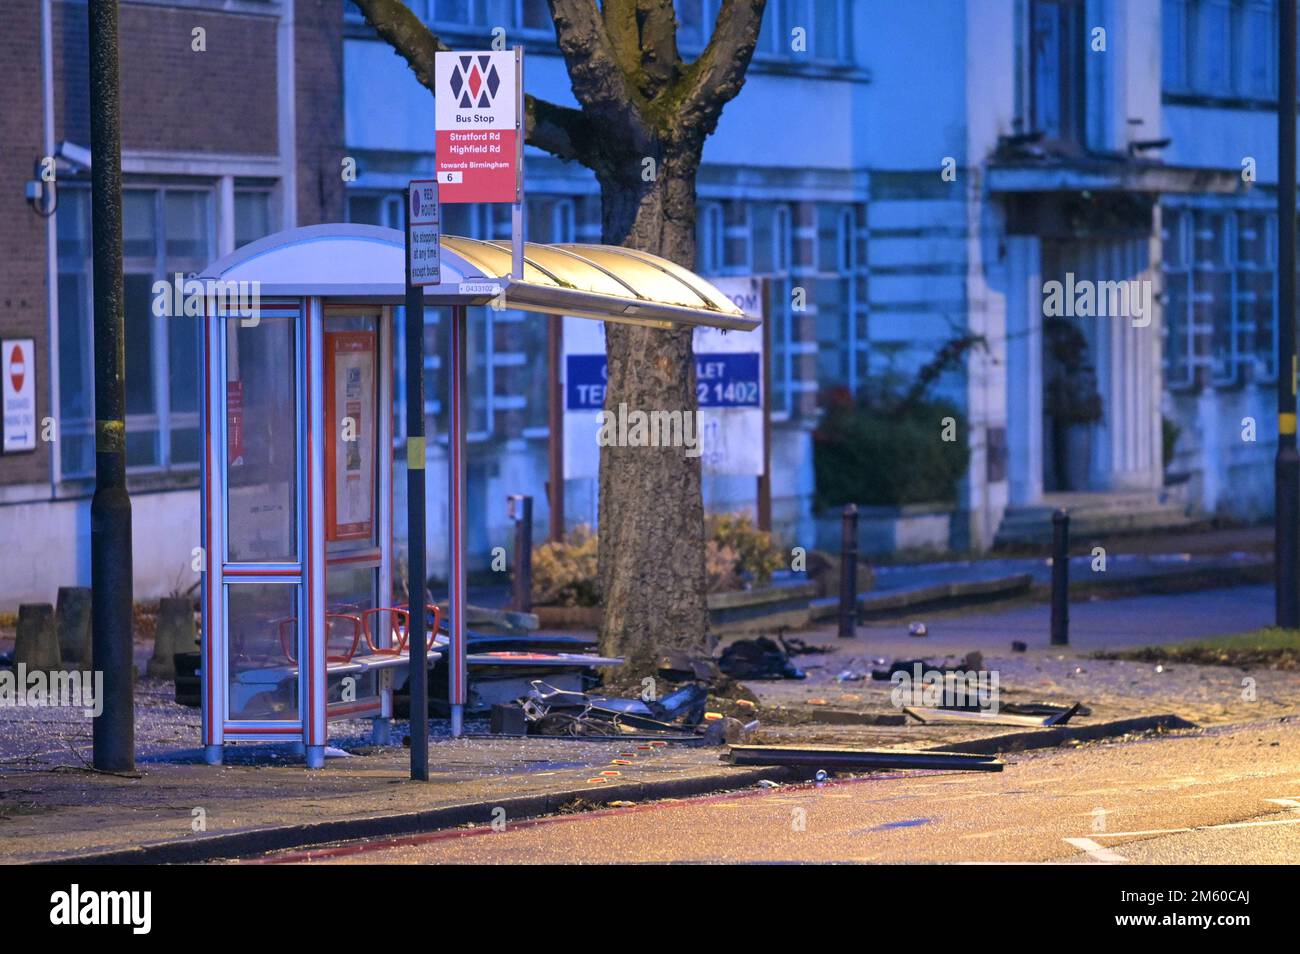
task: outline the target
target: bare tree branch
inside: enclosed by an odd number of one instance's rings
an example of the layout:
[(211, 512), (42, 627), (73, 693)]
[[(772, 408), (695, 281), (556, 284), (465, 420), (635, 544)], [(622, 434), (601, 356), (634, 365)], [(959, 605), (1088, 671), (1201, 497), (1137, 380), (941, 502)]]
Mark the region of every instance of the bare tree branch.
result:
[(636, 149), (651, 139), (642, 117), (645, 99), (631, 82), (616, 53), (595, 0), (549, 0), (559, 49), (564, 56), (574, 93), (587, 115), (600, 129), (602, 136), (628, 136), (630, 148)]
[(641, 53), (639, 65), (640, 73), (638, 84), (645, 96), (652, 99), (678, 79), (682, 64), (677, 45), (677, 24), (673, 0), (636, 0), (636, 19), (638, 28)]
[(615, 56), (623, 71), (646, 100), (652, 100), (678, 78), (682, 62), (678, 53), (676, 40), (677, 24), (673, 0), (607, 0), (602, 5), (602, 18)]
[(420, 83), (432, 92), (435, 88), (435, 53), (451, 51), (401, 0), (354, 0), (365, 19), (394, 50), (405, 59)]
[(592, 124), (581, 110), (558, 105), (529, 95), (525, 99), (525, 141), (566, 161), (576, 161), (593, 168), (598, 161)]
[[(420, 83), (431, 92), (435, 92), (435, 53), (451, 51), (401, 0), (354, 0), (366, 20), (376, 31), (407, 63)], [(590, 123), (580, 110), (551, 103), (528, 95), (525, 104), (525, 141), (566, 160), (575, 160), (589, 165), (588, 144), (592, 140)]]
[(616, 60), (626, 75), (630, 76), (636, 73), (639, 58), (639, 42), (636, 25), (636, 10), (637, 0), (604, 0), (601, 4), (601, 14), (609, 41)]
[(757, 42), (767, 0), (723, 0), (711, 39), (701, 56), (686, 68), (678, 85), (677, 108), (678, 126), (684, 133), (700, 143), (715, 130), (724, 106), (740, 92)]

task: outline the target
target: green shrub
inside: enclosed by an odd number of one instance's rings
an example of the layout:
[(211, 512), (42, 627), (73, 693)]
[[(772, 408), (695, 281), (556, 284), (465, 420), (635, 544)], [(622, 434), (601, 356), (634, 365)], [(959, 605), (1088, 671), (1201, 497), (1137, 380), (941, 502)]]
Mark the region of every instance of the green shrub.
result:
[[(846, 389), (837, 389), (824, 396), (822, 421), (813, 435), (816, 503), (819, 510), (849, 503), (873, 506), (897, 506), (911, 503), (954, 502), (956, 486), (968, 467), (969, 457), (963, 414), (949, 401), (916, 397), (906, 402), (890, 401), (886, 395), (867, 395), (855, 401)], [(957, 440), (943, 441), (944, 418), (954, 418)]]
[[(709, 592), (740, 589), (746, 577), (761, 586), (770, 582), (773, 572), (783, 564), (781, 553), (774, 545), (770, 534), (756, 529), (747, 513), (709, 515), (706, 519), (706, 570)], [(584, 525), (573, 531), (563, 543), (548, 542), (534, 549), (532, 565), (532, 596), (537, 605), (550, 605), (590, 607), (600, 605), (600, 588), (598, 568), (598, 535)]]
[(714, 549), (710, 562), (711, 568), (716, 560), (728, 557), (734, 562), (728, 586), (725, 572), (719, 574), (719, 589), (737, 589), (741, 584), (742, 576), (750, 577), (755, 585), (762, 586), (770, 583), (773, 573), (783, 565), (781, 552), (773, 544), (771, 534), (757, 529), (746, 512), (711, 514), (706, 519), (706, 537)]
[(532, 561), (532, 600), (541, 605), (579, 606), (588, 607), (600, 605), (600, 593), (597, 556), (598, 536), (587, 527), (581, 526), (570, 533), (567, 540), (560, 543), (548, 542), (534, 549)]

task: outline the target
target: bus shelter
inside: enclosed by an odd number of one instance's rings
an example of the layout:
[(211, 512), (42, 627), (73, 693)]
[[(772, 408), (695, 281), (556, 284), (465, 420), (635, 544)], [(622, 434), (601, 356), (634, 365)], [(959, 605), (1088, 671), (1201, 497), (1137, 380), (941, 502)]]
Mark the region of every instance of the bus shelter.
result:
[[(504, 307), (552, 316), (565, 315), (662, 327), (703, 326), (749, 331), (758, 325), (706, 280), (667, 260), (638, 251), (604, 245), (525, 245), (523, 275), (511, 276), (511, 244), (442, 236), (440, 283), (423, 288), (424, 306), (449, 308), (449, 366), (445, 373), (449, 412), (449, 607), (446, 621), (430, 606), (422, 633), (412, 633), (394, 550), (393, 311), (406, 300), (404, 234), (394, 229), (350, 224), (304, 227), (263, 238), (210, 265), (198, 278), (204, 302), (201, 477), (203, 573), (201, 671), (202, 735), (206, 761), (219, 765), (226, 742), (256, 740), (301, 742), (309, 768), (322, 766), (330, 720), (371, 718), (382, 741), (393, 713), (393, 692), (409, 670), (411, 648), (425, 648), (429, 667), (447, 657), (454, 726), (467, 692), (465, 586), (466, 309), (504, 296)], [(422, 442), (407, 453), (424, 455)]]

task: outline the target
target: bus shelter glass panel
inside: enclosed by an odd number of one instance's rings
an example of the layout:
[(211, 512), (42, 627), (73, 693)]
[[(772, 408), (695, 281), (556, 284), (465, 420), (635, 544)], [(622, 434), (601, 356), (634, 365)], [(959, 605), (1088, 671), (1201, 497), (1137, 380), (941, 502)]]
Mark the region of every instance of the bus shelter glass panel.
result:
[(227, 584), (228, 656), (228, 719), (238, 721), (297, 721), (299, 717), (298, 670), (298, 623), (299, 586), (295, 583), (240, 582)]
[[(336, 667), (392, 646), (393, 614), (378, 611), (379, 529), (379, 495), (390, 490), (380, 486), (379, 449), (380, 424), (379, 403), (380, 345), (378, 315), (326, 313), (324, 324), (324, 420), (322, 429), (325, 439), (326, 620), (328, 661)], [(347, 671), (329, 673), (327, 697), (330, 704), (348, 703), (373, 697), (379, 692), (377, 672), (358, 675)]]
[(226, 369), (227, 563), (291, 563), (298, 559), (297, 480), (298, 470), (296, 345), (296, 317), (291, 315), (275, 316), (264, 315), (254, 325), (232, 318), (226, 322)]

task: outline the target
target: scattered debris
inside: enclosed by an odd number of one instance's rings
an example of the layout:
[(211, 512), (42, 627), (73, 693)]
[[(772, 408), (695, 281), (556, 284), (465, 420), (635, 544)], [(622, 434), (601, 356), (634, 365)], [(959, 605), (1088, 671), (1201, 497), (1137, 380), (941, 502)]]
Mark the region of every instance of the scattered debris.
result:
[(504, 735), (521, 736), (527, 734), (527, 720), (523, 707), (517, 703), (498, 703), (492, 705), (489, 732), (495, 735)]
[(920, 621), (914, 621), (909, 624), (908, 629), (909, 636), (916, 637), (924, 637), (928, 635), (928, 629), (925, 623)]
[(907, 717), (900, 712), (867, 712), (851, 709), (824, 708), (819, 707), (812, 712), (808, 713), (805, 721), (822, 725), (861, 725), (884, 726), (901, 726), (907, 724)]
[(740, 639), (729, 644), (722, 653), (717, 663), (723, 673), (735, 679), (805, 679), (807, 674), (791, 663), (789, 650), (769, 637), (760, 636), (752, 639)]
[(1072, 708), (1076, 710), (1073, 714), (1081, 716), (1089, 716), (1093, 713), (1089, 706), (1077, 701), (1072, 706), (1042, 701), (1035, 702), (1018, 702), (1003, 703), (1000, 707), (1002, 711), (1020, 715), (1041, 715), (1045, 716), (1064, 712)]
[(721, 757), (734, 765), (776, 765), (801, 767), (828, 766), (833, 769), (899, 769), (904, 768), (954, 770), (1002, 771), (1005, 763), (993, 756), (936, 751), (783, 746), (733, 745)]
[[(738, 740), (743, 734), (727, 723), (745, 724), (717, 713), (705, 713), (708, 691), (698, 683), (688, 684), (657, 700), (619, 698), (557, 688), (535, 679), (528, 694), (520, 699), (517, 706), (524, 721), (524, 734), (566, 737), (624, 737), (639, 733), (661, 736), (642, 748), (671, 741), (710, 742), (721, 744), (729, 738)], [(513, 727), (514, 715), (507, 705), (494, 710), (494, 726)]]
[(1082, 708), (1079, 702), (1070, 707), (1047, 715), (1034, 715), (1016, 714), (1003, 709), (998, 711), (921, 707), (904, 707), (903, 711), (923, 724), (968, 723), (1044, 727), (1066, 724)]
[(824, 782), (829, 778), (828, 773), (824, 770), (818, 770), (813, 777), (816, 782)]
[(780, 787), (780, 783), (766, 779), (761, 779), (756, 784), (759, 788), (771, 789)]
[(660, 657), (657, 668), (659, 676), (671, 682), (699, 681), (711, 684), (719, 682), (721, 674), (717, 662), (710, 658), (690, 655), (680, 651), (672, 651)]
[(785, 637), (783, 628), (778, 634), (778, 639), (788, 655), (792, 656), (810, 654), (827, 654), (835, 651), (835, 647), (823, 645), (814, 645), (806, 643), (803, 639), (796, 637)]
[(862, 681), (865, 677), (864, 673), (851, 669), (845, 669), (838, 674), (837, 679), (838, 682), (853, 682)]
[(704, 732), (703, 743), (707, 746), (740, 743), (750, 736), (758, 726), (758, 720), (743, 724), (739, 719), (728, 717), (709, 723)]
[(958, 675), (970, 672), (977, 672), (983, 669), (983, 656), (977, 651), (973, 651), (965, 656), (961, 662), (955, 665), (947, 665), (933, 662), (927, 659), (919, 658), (903, 660), (896, 660), (885, 669), (872, 669), (871, 678), (876, 681), (891, 681), (896, 673), (901, 672), (912, 675), (919, 666), (922, 671), (931, 671), (949, 675)]

